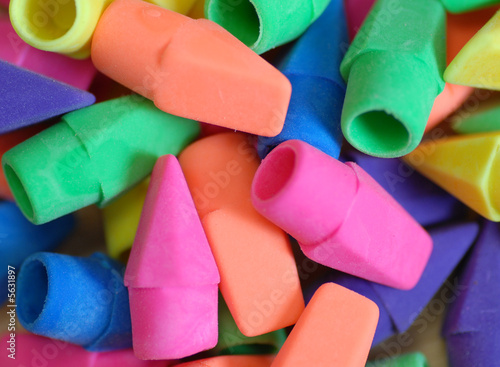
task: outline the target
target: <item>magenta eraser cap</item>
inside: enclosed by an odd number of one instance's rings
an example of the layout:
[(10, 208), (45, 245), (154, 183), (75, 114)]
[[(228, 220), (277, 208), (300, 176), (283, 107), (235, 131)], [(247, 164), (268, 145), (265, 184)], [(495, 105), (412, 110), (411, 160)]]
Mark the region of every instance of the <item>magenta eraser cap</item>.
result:
[(218, 284), (220, 279), (217, 267), (187, 184), (180, 166), (175, 156), (166, 154), (158, 159), (153, 170), (134, 243), (127, 266), (125, 277), (125, 286), (151, 288), (155, 287)]
[[(131, 367), (166, 367), (170, 364), (165, 361), (143, 361), (134, 356), (132, 349), (125, 349), (117, 351), (107, 352), (89, 352), (79, 346), (62, 341), (48, 338), (32, 334), (20, 333), (6, 333), (0, 339), (1, 346), (7, 346), (7, 351), (0, 354), (0, 366), (5, 367), (66, 367), (70, 366), (81, 367), (106, 367), (110, 366)], [(8, 350), (12, 347), (12, 351)]]
[(215, 347), (218, 339), (218, 285), (220, 278), (218, 270), (188, 187), (179, 163), (174, 155), (166, 155), (159, 158), (154, 167), (135, 239), (128, 262), (125, 277), (125, 283), (129, 289), (131, 311), (134, 353), (141, 359), (179, 359)]
[(313, 260), (324, 265), (365, 279), (399, 289), (411, 289), (418, 282), (432, 251), (432, 238), (380, 185), (355, 163), (344, 164), (306, 143), (298, 140), (290, 140), (279, 145), (263, 160), (255, 175), (252, 187), (252, 203), (259, 212), (298, 240), (304, 254)]

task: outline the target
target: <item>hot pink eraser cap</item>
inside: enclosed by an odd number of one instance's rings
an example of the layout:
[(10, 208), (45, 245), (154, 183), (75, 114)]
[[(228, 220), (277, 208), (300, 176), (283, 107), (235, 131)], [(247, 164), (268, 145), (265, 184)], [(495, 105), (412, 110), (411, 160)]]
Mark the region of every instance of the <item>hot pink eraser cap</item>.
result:
[(219, 273), (185, 179), (177, 159), (171, 154), (159, 158), (153, 171), (135, 240), (130, 255), (125, 276), (125, 283), (129, 290), (133, 335), (133, 345), (136, 356), (143, 359), (179, 359), (212, 348), (217, 344), (218, 335), (217, 314)]
[(40, 50), (33, 47), (24, 42), (16, 33), (11, 23), (7, 14), (4, 15), (0, 14), (0, 59), (49, 77), (81, 89), (86, 90), (89, 88), (97, 72), (97, 71), (90, 59), (82, 60), (76, 60), (60, 54)]
[[(66, 367), (70, 366), (85, 367), (106, 367), (110, 366), (131, 367), (166, 367), (171, 364), (166, 361), (144, 361), (135, 357), (131, 349), (100, 353), (87, 351), (81, 347), (63, 341), (50, 339), (32, 334), (24, 334), (16, 333), (14, 338), (15, 340), (15, 360), (9, 357), (10, 352), (8, 350), (0, 354), (0, 365), (3, 367), (20, 367), (24, 366), (55, 367)], [(10, 346), (11, 335), (8, 333), (3, 336), (0, 341), (3, 346)]]
[(259, 212), (298, 240), (305, 255), (319, 263), (374, 282), (401, 289), (411, 289), (419, 280), (432, 250), (432, 240), (428, 234), (383, 188), (355, 163), (344, 164), (302, 141), (290, 140), (279, 145), (264, 159), (255, 176), (252, 187), (252, 202)]

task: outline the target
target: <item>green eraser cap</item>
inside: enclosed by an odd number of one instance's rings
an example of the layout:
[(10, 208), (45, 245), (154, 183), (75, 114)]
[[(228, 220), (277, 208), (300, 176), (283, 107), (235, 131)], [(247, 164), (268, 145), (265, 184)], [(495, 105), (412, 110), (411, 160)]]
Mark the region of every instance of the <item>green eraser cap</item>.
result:
[(261, 54), (273, 48), (291, 41), (299, 37), (325, 10), (331, 0), (240, 0), (236, 1), (218, 0), (207, 0), (205, 4), (205, 17), (219, 24), (258, 54)]
[(45, 130), (8, 151), (4, 155), (2, 161), (4, 172), (15, 199), (26, 217), (35, 224), (42, 224), (92, 204), (104, 205), (139, 182), (151, 172), (158, 157), (167, 154), (177, 154), (199, 134), (199, 126), (197, 122), (168, 114), (156, 108), (151, 101), (132, 95), (108, 101), (75, 111), (64, 116), (61, 122)]
[(347, 52), (341, 64), (341, 74), (348, 84), (341, 120), (343, 133), (348, 141), (357, 149), (368, 154), (381, 157), (399, 157), (412, 151), (421, 141), (434, 100), (444, 87), (443, 73), (446, 61), (446, 41), (445, 37), (446, 13), (441, 3), (437, 0), (378, 0), (374, 6)]
[(500, 4), (500, 0), (440, 0), (446, 9), (448, 11), (452, 13), (460, 13), (467, 12), (481, 8), (490, 6)]
[(496, 106), (477, 112), (463, 118), (459, 118), (460, 116), (458, 114), (456, 121), (453, 122), (452, 125), (453, 130), (461, 134), (469, 134), (484, 133), (491, 132), (500, 131), (500, 106)]
[(396, 356), (392, 358), (390, 358), (368, 362), (365, 367), (429, 367), (425, 356), (421, 353), (417, 352), (418, 353), (414, 353)]

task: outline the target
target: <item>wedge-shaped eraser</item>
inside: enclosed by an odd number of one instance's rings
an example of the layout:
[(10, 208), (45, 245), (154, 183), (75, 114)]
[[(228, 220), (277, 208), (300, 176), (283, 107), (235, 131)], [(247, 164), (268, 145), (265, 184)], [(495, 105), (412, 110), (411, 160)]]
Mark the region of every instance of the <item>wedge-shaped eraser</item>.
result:
[(443, 331), (446, 341), (450, 366), (456, 367), (477, 366), (493, 366), (497, 364), (500, 358), (499, 344), (500, 340), (500, 332), (498, 326), (500, 322), (500, 306), (498, 302), (500, 298), (500, 289), (498, 285), (500, 281), (500, 229), (499, 224), (485, 221), (479, 238), (458, 280), (454, 298), (445, 320)]
[(481, 215), (493, 221), (500, 221), (500, 191), (496, 189), (497, 179), (500, 169), (500, 157), (498, 153), (500, 146), (500, 132), (457, 136), (422, 143), (416, 150), (404, 157), (404, 160), (422, 174), (446, 190)]
[(500, 90), (500, 77), (499, 68), (496, 62), (497, 58), (496, 49), (496, 40), (500, 33), (500, 12), (497, 12), (476, 34), (462, 49), (448, 66), (444, 74), (444, 79), (449, 83), (457, 84), (486, 89)]
[(400, 289), (411, 289), (418, 281), (432, 251), (432, 241), (428, 234), (378, 183), (356, 164), (351, 162), (344, 164), (304, 142), (291, 140), (279, 145), (263, 160), (254, 178), (252, 189), (252, 201), (255, 208), (264, 216), (283, 229), (298, 241), (304, 254), (312, 260), (329, 267), (369, 280)]
[(0, 14), (0, 59), (7, 61), (11, 63), (65, 83), (80, 89), (87, 90), (89, 87), (97, 71), (93, 65), (90, 59), (84, 60), (77, 60), (55, 53), (39, 50), (25, 43), (15, 32), (7, 15)]
[[(74, 217), (70, 215), (40, 226), (35, 226), (26, 219), (15, 203), (6, 201), (0, 203), (0, 277), (2, 289), (0, 287), (0, 305), (7, 299), (8, 291), (11, 287), (8, 288), (8, 267), (12, 267), (15, 272), (25, 259), (32, 254), (41, 251), (50, 251), (56, 248), (67, 236), (73, 230), (75, 223)], [(15, 299), (12, 299), (12, 303), (15, 303)]]
[[(0, 135), (0, 160), (7, 151), (41, 131), (49, 125), (43, 124), (37, 124), (32, 126), (31, 126)], [(14, 198), (12, 194), (8, 184), (3, 170), (0, 170), (0, 198), (3, 199), (14, 201)]]
[(90, 351), (103, 351), (130, 348), (132, 344), (132, 337), (128, 293), (123, 283), (123, 266), (99, 252), (87, 258), (51, 253), (39, 252), (29, 257), (24, 261), (18, 274), (17, 285), (17, 308), (19, 320), (25, 329), (33, 333), (79, 345)]
[(308, 29), (285, 55), (285, 59), (278, 65), (279, 70), (292, 82), (292, 95), (284, 127), (280, 134), (275, 137), (260, 137), (258, 143), (258, 154), (263, 158), (276, 146), (285, 140), (297, 139), (305, 141), (335, 158), (339, 156), (343, 138), (340, 126), (340, 119), (345, 92), (345, 84), (339, 72), (339, 67), (348, 41), (342, 0), (333, 0), (322, 15)]
[(428, 367), (428, 363), (426, 357), (421, 353), (417, 352), (417, 353), (406, 354), (400, 355), (390, 358), (373, 361), (368, 362), (365, 367)]
[(500, 0), (441, 0), (446, 10), (452, 13), (461, 13), (470, 12), (473, 10), (494, 5), (500, 4)]
[(218, 337), (217, 317), (218, 311), (218, 286), (220, 278), (213, 256), (179, 163), (174, 155), (166, 155), (159, 158), (153, 170), (138, 229), (127, 266), (125, 277), (125, 284), (129, 290), (133, 332), (133, 345), (136, 356), (142, 359), (180, 359), (214, 347), (217, 343)]
[(321, 286), (314, 295), (299, 319), (273, 362), (271, 367), (301, 367), (308, 365), (322, 367), (332, 366), (359, 367), (365, 366), (377, 323), (379, 314), (377, 305), (370, 300), (354, 292), (333, 283), (328, 283)]
[[(188, 17), (139, 0), (115, 0), (103, 14), (96, 30), (92, 45), (92, 59), (98, 70), (138, 93), (152, 100), (158, 108), (171, 114), (264, 136), (276, 136), (283, 126), (291, 94), (290, 82), (280, 72), (257, 55), (217, 24), (204, 19), (195, 20)], [(131, 54), (130, 49), (138, 50)]]
[(258, 0), (242, 0), (229, 3), (224, 0), (206, 0), (205, 7), (205, 14), (206, 18), (221, 25), (259, 55), (271, 49), (296, 39), (318, 18), (329, 4), (329, 0), (278, 0), (274, 1)]
[[(342, 115), (342, 130), (347, 140), (357, 149), (371, 155), (383, 157), (398, 157), (412, 151), (421, 141), (435, 97), (445, 88), (442, 76), (446, 60), (445, 29), (446, 17), (445, 10), (438, 0), (381, 0), (376, 2), (343, 59), (340, 70), (347, 83), (347, 90)], [(392, 11), (395, 6), (399, 11)]]
[(33, 0), (12, 0), (9, 6), (9, 13), (12, 24), (18, 35), (27, 43), (39, 49), (64, 54), (77, 59), (87, 58), (90, 54), (90, 47), (94, 30), (101, 15), (106, 8), (113, 0), (86, 0), (54, 1), (50, 2)]
[(176, 366), (177, 367), (244, 367), (270, 367), (273, 360), (275, 356), (269, 355), (256, 356), (250, 355), (241, 355), (235, 356), (230, 355), (226, 356), (221, 356), (203, 359), (195, 361), (183, 363)]
[(0, 133), (4, 133), (37, 123), (65, 113), (91, 105), (95, 102), (95, 98), (92, 94), (59, 82), (41, 75), (0, 60), (0, 93), (2, 97), (0, 101), (0, 114), (2, 118), (0, 122)]
[(150, 174), (157, 158), (165, 154), (177, 154), (199, 134), (199, 123), (164, 113), (157, 108), (149, 101), (136, 95), (132, 95), (100, 103), (88, 108), (82, 109), (63, 116), (62, 121), (20, 144), (4, 154), (2, 161), (5, 174), (13, 194), (23, 213), (35, 224), (44, 223), (92, 204), (97, 204), (102, 207)]
[(102, 209), (103, 225), (107, 251), (112, 258), (126, 260), (132, 247), (139, 223), (141, 214), (150, 180), (147, 178)]
[(297, 268), (288, 237), (282, 230), (262, 216), (253, 208), (250, 198), (252, 180), (259, 164), (256, 151), (246, 135), (239, 133), (226, 133), (211, 136), (200, 140), (187, 147), (180, 155), (179, 159), (217, 264), (221, 277), (220, 290), (240, 331), (247, 336), (258, 336), (294, 324), (304, 309), (304, 303)]
[(241, 355), (274, 354), (278, 352), (286, 339), (287, 335), (285, 329), (281, 329), (261, 335), (253, 337), (245, 337), (239, 330), (223, 298), (219, 296), (219, 310), (218, 314), (219, 328), (219, 337), (217, 345), (209, 353), (219, 355)]
[(459, 120), (455, 123), (452, 126), (455, 131), (462, 134), (472, 134), (481, 133), (496, 132), (500, 131), (500, 106), (496, 105), (491, 107), (472, 113)]
[(393, 335), (404, 333), (415, 321), (417, 317), (441, 287), (445, 284), (440, 293), (443, 299), (448, 299), (453, 296), (454, 285), (447, 282), (448, 278), (473, 244), (479, 232), (478, 223), (468, 222), (458, 223), (431, 228), (430, 233), (434, 243), (434, 249), (420, 280), (412, 290), (406, 291), (398, 290), (371, 282), (343, 273), (335, 271), (328, 274), (306, 289), (305, 296), (306, 301), (311, 298), (317, 288), (322, 284), (328, 282), (333, 282), (352, 290), (374, 301), (380, 309), (380, 316), (373, 342), (374, 346)]
[(170, 365), (167, 361), (144, 361), (136, 358), (133, 353), (132, 349), (128, 349), (108, 352), (89, 352), (79, 346), (60, 341), (39, 336), (33, 334), (19, 333), (15, 333), (13, 337), (9, 334), (4, 335), (0, 340), (3, 346), (12, 344), (11, 338), (14, 339), (14, 358), (9, 357), (10, 352), (0, 354), (0, 364), (4, 367), (37, 366), (38, 367), (66, 367), (70, 366), (87, 367), (107, 367), (111, 366), (132, 367), (166, 367)]
[(347, 160), (353, 161), (369, 174), (374, 179), (418, 222), (423, 226), (432, 225), (459, 218), (464, 218), (469, 212), (468, 208), (454, 197), (428, 179), (421, 175), (412, 168), (400, 160), (395, 158), (391, 159), (372, 157), (356, 151), (346, 153)]

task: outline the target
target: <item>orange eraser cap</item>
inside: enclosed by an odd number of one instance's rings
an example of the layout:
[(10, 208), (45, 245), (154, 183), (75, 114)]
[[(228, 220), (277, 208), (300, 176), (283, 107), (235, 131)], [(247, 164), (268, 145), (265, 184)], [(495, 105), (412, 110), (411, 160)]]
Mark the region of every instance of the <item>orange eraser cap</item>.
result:
[(253, 208), (250, 198), (252, 180), (260, 163), (255, 150), (245, 134), (232, 132), (209, 136), (190, 145), (178, 157), (199, 214), (221, 276), (220, 290), (239, 329), (245, 336), (256, 336), (294, 324), (304, 309), (304, 303), (298, 273), (293, 254), (287, 235), (279, 228), (263, 217)]
[(198, 360), (196, 361), (188, 362), (177, 365), (176, 367), (269, 367), (273, 360), (273, 356), (265, 355), (257, 356), (259, 355), (228, 355), (226, 356), (220, 356)]
[(171, 114), (229, 128), (265, 136), (275, 136), (282, 130), (291, 94), (291, 84), (285, 76), (216, 23), (203, 19), (195, 20), (191, 18), (140, 0), (116, 0), (105, 11), (98, 24), (93, 38), (91, 54), (94, 63), (98, 70), (147, 98), (152, 99), (157, 107)]
[(317, 290), (273, 362), (272, 367), (302, 367), (306, 366), (327, 367), (335, 366), (350, 367), (364, 367), (368, 356), (378, 321), (379, 313), (377, 305), (372, 301), (348, 289), (333, 283), (325, 283)]

